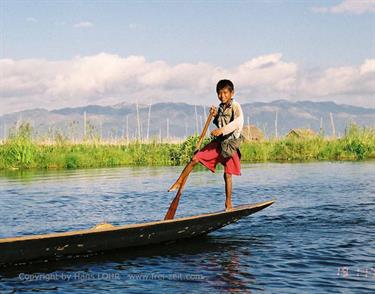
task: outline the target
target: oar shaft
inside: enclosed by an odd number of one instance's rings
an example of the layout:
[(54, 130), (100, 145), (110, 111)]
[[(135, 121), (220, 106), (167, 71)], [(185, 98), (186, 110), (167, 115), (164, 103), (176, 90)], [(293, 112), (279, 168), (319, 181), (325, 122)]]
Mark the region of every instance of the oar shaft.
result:
[(195, 151), (199, 150), (201, 145), (203, 141), (209, 126), (213, 117), (212, 113), (210, 113), (207, 119), (204, 127), (201, 134), (196, 146)]

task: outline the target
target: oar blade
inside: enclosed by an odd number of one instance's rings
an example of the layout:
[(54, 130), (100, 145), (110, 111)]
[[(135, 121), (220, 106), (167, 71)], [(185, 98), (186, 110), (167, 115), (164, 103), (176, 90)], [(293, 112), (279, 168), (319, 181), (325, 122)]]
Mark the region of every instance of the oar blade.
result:
[(169, 220), (174, 218), (179, 202), (181, 194), (179, 191), (177, 194), (170, 205), (170, 206), (165, 216), (164, 220)]

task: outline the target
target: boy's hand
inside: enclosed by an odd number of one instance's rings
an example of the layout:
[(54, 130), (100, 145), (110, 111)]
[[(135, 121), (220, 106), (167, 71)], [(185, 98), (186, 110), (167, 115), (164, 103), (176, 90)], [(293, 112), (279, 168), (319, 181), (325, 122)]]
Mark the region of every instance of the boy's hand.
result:
[(221, 135), (222, 134), (222, 130), (219, 128), (214, 130), (211, 132), (211, 135), (217, 137)]
[(212, 114), (214, 116), (218, 115), (217, 114), (217, 109), (213, 104), (210, 109), (210, 114)]

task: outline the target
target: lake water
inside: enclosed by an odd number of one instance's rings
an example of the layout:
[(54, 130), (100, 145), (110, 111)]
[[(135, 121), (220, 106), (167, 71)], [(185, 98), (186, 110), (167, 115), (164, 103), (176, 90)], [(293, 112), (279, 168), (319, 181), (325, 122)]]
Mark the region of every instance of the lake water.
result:
[[(141, 249), (128, 249), (97, 256), (0, 270), (0, 290), (7, 292), (45, 292), (56, 291), (74, 293), (86, 293), (112, 291), (121, 293), (160, 292), (200, 293), (209, 291), (224, 293), (228, 292), (299, 293), (303, 291), (310, 293), (369, 293), (375, 290), (375, 161), (358, 162), (284, 163), (248, 164), (242, 166), (242, 176), (234, 178), (233, 205), (277, 199), (274, 204), (262, 211), (213, 233), (204, 238)], [(5, 237), (55, 232), (89, 228), (98, 223), (107, 222), (118, 225), (163, 219), (165, 213), (174, 194), (166, 191), (183, 167), (161, 167), (157, 168), (123, 168), (36, 172), (4, 172), (0, 174), (0, 237)], [(222, 210), (225, 198), (222, 171), (213, 174), (203, 169), (191, 174), (180, 203), (176, 217), (186, 216)]]

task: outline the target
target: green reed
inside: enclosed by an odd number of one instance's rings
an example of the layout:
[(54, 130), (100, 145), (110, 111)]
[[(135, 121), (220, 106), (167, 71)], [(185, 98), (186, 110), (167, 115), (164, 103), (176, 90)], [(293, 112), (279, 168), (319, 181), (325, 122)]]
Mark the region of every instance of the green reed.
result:
[[(66, 169), (123, 166), (163, 166), (182, 165), (188, 162), (192, 156), (199, 136), (190, 136), (182, 143), (160, 143), (155, 141), (144, 143), (138, 141), (116, 144), (100, 144), (96, 141), (88, 141), (78, 144), (73, 144), (67, 138), (63, 139), (59, 136), (55, 136), (55, 141), (51, 144), (44, 144), (32, 139), (32, 130), (29, 124), (25, 123), (12, 130), (6, 141), (0, 145), (0, 169)], [(360, 160), (375, 158), (375, 129), (365, 128), (354, 125), (349, 125), (343, 137), (339, 138), (326, 138), (319, 136), (308, 138), (292, 138), (272, 139), (259, 142), (250, 142), (241, 144), (242, 162), (287, 161), (332, 160)], [(206, 138), (203, 145), (211, 140)]]

